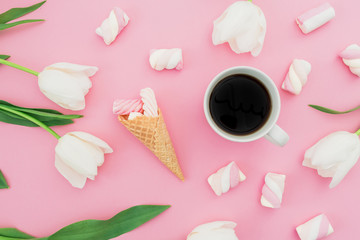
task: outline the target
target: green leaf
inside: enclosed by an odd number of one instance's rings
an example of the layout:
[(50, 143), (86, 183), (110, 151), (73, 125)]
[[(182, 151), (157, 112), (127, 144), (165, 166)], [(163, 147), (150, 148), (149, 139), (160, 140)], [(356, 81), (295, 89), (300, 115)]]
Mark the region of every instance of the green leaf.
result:
[(34, 239), (34, 237), (25, 233), (22, 232), (15, 228), (1, 228), (0, 231), (0, 238), (1, 240), (19, 239)]
[(8, 106), (13, 109), (28, 113), (34, 115), (36, 115), (44, 117), (50, 117), (62, 119), (70, 119), (81, 118), (84, 116), (80, 115), (65, 115), (58, 111), (50, 109), (34, 108), (26, 108), (17, 106), (3, 100), (0, 100), (0, 105), (2, 104)]
[(84, 220), (67, 226), (50, 236), (41, 238), (36, 238), (20, 231), (14, 228), (0, 228), (0, 240), (18, 240), (22, 239), (41, 240), (88, 240), (92, 239), (97, 240), (106, 240), (111, 239), (133, 230), (143, 224), (149, 221), (168, 209), (170, 205), (138, 205), (125, 210), (117, 214), (113, 217), (107, 220)]
[[(34, 123), (15, 114), (0, 109), (0, 121), (3, 122), (11, 124), (24, 126), (31, 127), (39, 127), (38, 125)], [(50, 126), (54, 126), (65, 125), (73, 123), (73, 121), (72, 120), (62, 119), (52, 119), (48, 120), (41, 118), (40, 118), (45, 125)], [(27, 115), (30, 115), (34, 117), (34, 116), (30, 114)], [(37, 119), (40, 117), (36, 117)]]
[(140, 206), (135, 206), (119, 213), (110, 219), (108, 220), (86, 220), (75, 223), (63, 228), (54, 234), (48, 237), (49, 240), (87, 240), (91, 239), (102, 240), (107, 240), (118, 236), (133, 230), (141, 225), (157, 216), (170, 207), (169, 205), (138, 205)]
[[(9, 187), (3, 174), (1, 170), (0, 171), (0, 189), (2, 189), (9, 188)], [(0, 235), (1, 237), (1, 233)]]
[(0, 59), (6, 60), (11, 57), (8, 55), (0, 55)]
[(13, 8), (1, 14), (0, 15), (0, 23), (3, 24), (23, 16), (29, 13), (34, 11), (43, 5), (46, 1), (45, 1), (38, 3), (28, 7), (22, 8)]
[(356, 110), (360, 109), (360, 106), (358, 106), (352, 109), (345, 111), (338, 111), (331, 109), (316, 105), (308, 105), (311, 107), (322, 112), (328, 113), (331, 114), (344, 114), (349, 113)]
[(4, 30), (10, 28), (21, 24), (34, 22), (45, 21), (44, 19), (34, 19), (30, 20), (23, 20), (11, 23), (8, 23), (0, 24), (0, 30)]
[[(65, 125), (73, 123), (72, 119), (80, 118), (84, 116), (80, 115), (65, 115), (55, 110), (50, 109), (34, 108), (25, 108), (14, 105), (0, 99), (0, 105), (7, 108), (25, 113), (30, 116), (42, 122), (48, 126), (52, 126)], [(12, 113), (0, 108), (0, 121), (7, 123), (31, 127), (38, 127), (38, 125), (33, 122), (13, 113)]]

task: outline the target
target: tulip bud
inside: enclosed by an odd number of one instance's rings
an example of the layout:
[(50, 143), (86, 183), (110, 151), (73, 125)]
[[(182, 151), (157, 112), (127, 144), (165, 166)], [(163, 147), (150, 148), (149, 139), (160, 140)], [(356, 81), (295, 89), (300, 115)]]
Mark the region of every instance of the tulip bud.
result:
[(103, 164), (104, 160), (104, 154), (113, 152), (110, 146), (102, 140), (88, 133), (76, 131), (68, 133), (59, 139), (58, 143), (55, 149), (55, 167), (75, 188), (83, 188), (88, 177), (93, 181), (97, 173), (97, 168)]
[(236, 227), (236, 223), (229, 221), (215, 221), (217, 222), (212, 222), (198, 226), (188, 235), (187, 240), (238, 240), (238, 239), (235, 233), (234, 228)]
[(92, 85), (92, 84), (89, 78), (97, 72), (98, 68), (90, 66), (86, 66), (68, 63), (56, 63), (45, 68), (38, 76), (38, 83), (41, 91), (44, 95), (57, 104), (66, 109), (75, 110), (73, 111), (85, 109), (85, 96), (88, 92)]
[(217, 45), (228, 42), (232, 50), (237, 54), (246, 52), (250, 52), (254, 56), (258, 56), (262, 49), (266, 31), (266, 19), (261, 9), (250, 1), (237, 1), (228, 7), (220, 17), (214, 21), (214, 26), (212, 36), (213, 45)]
[(322, 139), (309, 149), (305, 153), (305, 157), (303, 162), (303, 166), (315, 169), (317, 170), (319, 175), (323, 177), (331, 177), (332, 179), (329, 187), (332, 188), (338, 185), (350, 170), (356, 163), (360, 155), (360, 142), (359, 137), (357, 134), (344, 131), (339, 131), (331, 134)]

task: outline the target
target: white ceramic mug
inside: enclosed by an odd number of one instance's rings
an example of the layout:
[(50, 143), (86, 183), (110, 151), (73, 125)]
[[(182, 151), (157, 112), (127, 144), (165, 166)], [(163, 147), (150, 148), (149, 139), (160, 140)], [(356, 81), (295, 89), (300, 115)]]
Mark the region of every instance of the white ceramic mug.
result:
[[(261, 71), (255, 68), (250, 67), (246, 66), (240, 66), (227, 69), (218, 74), (210, 83), (206, 91), (204, 98), (204, 110), (206, 118), (209, 124), (215, 132), (224, 138), (232, 141), (239, 142), (248, 142), (256, 140), (262, 137), (264, 137), (271, 142), (275, 144), (280, 146), (284, 146), (288, 142), (289, 138), (288, 134), (277, 125), (276, 126), (276, 122), (279, 116), (280, 110), (280, 97), (277, 88), (271, 78)], [(249, 75), (255, 78), (261, 82), (267, 90), (269, 94), (271, 103), (271, 111), (268, 118), (261, 128), (257, 130), (252, 133), (245, 135), (234, 135), (224, 131), (215, 123), (211, 115), (210, 110), (210, 97), (212, 93), (214, 88), (217, 84), (228, 76), (234, 75), (235, 74), (242, 74)]]

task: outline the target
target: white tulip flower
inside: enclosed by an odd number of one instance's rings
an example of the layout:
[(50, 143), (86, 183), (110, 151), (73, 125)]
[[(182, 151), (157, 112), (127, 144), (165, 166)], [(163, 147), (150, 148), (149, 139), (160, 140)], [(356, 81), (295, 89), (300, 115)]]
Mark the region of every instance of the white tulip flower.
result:
[(303, 163), (303, 166), (311, 168), (316, 169), (319, 175), (323, 177), (331, 177), (332, 179), (329, 187), (332, 188), (338, 185), (341, 181), (355, 164), (358, 160), (360, 155), (360, 142), (359, 137), (360, 131), (355, 132), (357, 133), (352, 133), (344, 131), (338, 131), (329, 135), (322, 139), (309, 149), (306, 151), (305, 156)]
[(38, 77), (38, 83), (41, 91), (44, 95), (57, 104), (66, 109), (74, 110), (75, 111), (85, 109), (85, 96), (93, 85), (89, 78), (95, 74), (98, 70), (98, 67), (86, 66), (76, 64), (61, 62), (63, 63), (56, 63), (48, 66), (40, 73), (12, 62), (0, 58), (0, 63), (32, 74)]
[(236, 223), (229, 221), (214, 221), (216, 222), (212, 222), (204, 224), (203, 224), (197, 227), (187, 236), (187, 240), (238, 240), (238, 239), (235, 233), (234, 228), (236, 227)]
[(73, 111), (81, 110), (85, 108), (85, 96), (88, 92), (92, 85), (92, 83), (89, 78), (97, 72), (98, 68), (91, 66), (86, 66), (63, 62), (65, 63), (56, 63), (47, 67), (41, 72), (38, 75), (38, 83), (41, 91), (44, 95), (57, 104), (66, 109), (75, 110)]
[(261, 9), (250, 1), (237, 1), (228, 7), (219, 18), (214, 21), (214, 26), (212, 35), (212, 39), (214, 46), (228, 42), (232, 50), (237, 54), (241, 53), (250, 52), (254, 56), (258, 56), (262, 49), (266, 32), (266, 19)]
[(55, 167), (75, 188), (83, 188), (86, 182), (87, 178), (93, 180), (97, 174), (97, 168), (101, 166), (104, 162), (104, 154), (113, 152), (110, 146), (102, 140), (88, 133), (78, 131), (74, 132), (70, 132), (58, 139), (58, 143), (55, 149)]

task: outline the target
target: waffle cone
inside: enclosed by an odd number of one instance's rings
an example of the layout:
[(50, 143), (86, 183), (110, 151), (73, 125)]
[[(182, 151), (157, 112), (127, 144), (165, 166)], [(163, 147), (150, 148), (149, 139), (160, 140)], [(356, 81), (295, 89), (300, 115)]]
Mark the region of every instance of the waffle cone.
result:
[(159, 110), (159, 117), (139, 116), (132, 120), (128, 120), (126, 116), (120, 116), (120, 114), (118, 118), (121, 123), (138, 139), (149, 149), (155, 154), (162, 163), (180, 179), (183, 181), (184, 177), (179, 164), (168, 132), (160, 109)]

